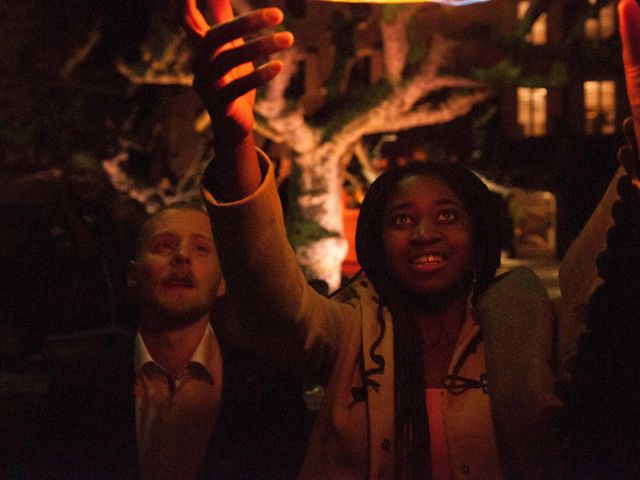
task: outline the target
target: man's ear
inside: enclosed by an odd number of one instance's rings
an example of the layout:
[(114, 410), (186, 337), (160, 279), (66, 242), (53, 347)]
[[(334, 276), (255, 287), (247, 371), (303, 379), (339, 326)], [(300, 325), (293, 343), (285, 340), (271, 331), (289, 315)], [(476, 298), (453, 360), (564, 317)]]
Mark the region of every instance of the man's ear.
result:
[(221, 277), (220, 280), (216, 294), (216, 297), (221, 297), (225, 295), (226, 293), (226, 284), (224, 278), (225, 277)]

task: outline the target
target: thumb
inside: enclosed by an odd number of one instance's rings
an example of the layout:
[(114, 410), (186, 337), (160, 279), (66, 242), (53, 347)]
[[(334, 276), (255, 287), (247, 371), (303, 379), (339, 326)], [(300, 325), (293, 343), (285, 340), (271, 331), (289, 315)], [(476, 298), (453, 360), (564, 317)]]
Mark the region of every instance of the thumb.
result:
[(234, 16), (230, 0), (206, 0), (214, 23), (220, 23), (232, 20)]

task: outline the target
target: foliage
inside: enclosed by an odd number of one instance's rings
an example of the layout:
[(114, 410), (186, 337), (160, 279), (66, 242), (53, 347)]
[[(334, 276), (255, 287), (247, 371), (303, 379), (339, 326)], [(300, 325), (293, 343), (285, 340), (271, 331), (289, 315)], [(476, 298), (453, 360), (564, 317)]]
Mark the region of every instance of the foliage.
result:
[(418, 33), (418, 27), (413, 19), (409, 24), (407, 32), (407, 36), (410, 47), (405, 67), (403, 74), (403, 78), (408, 78), (417, 73), (420, 63), (429, 54), (429, 46), (426, 46)]
[(302, 195), (312, 195), (321, 191), (307, 190), (303, 191), (300, 187), (301, 183), (299, 180), (300, 172), (295, 166), (289, 180), (290, 184), (288, 207), (286, 219), (286, 228), (289, 241), (294, 249), (304, 246), (310, 245), (323, 238), (334, 237), (341, 237), (338, 233), (329, 231), (312, 218), (315, 217), (309, 212), (303, 212), (302, 208), (296, 200)]
[(495, 86), (509, 86), (507, 87), (519, 86), (533, 88), (558, 88), (567, 85), (570, 79), (568, 67), (564, 62), (556, 61), (552, 62), (550, 66), (549, 71), (544, 74), (528, 75), (524, 72), (522, 65), (516, 64), (511, 58), (505, 58), (490, 68), (482, 69), (473, 69), (471, 72), (471, 77), (479, 81)]
[(384, 22), (388, 23), (392, 23), (403, 9), (405, 5), (399, 4), (385, 4), (382, 8), (382, 15), (381, 17)]
[(7, 23), (2, 24), (5, 41), (1, 44), (2, 55), (6, 62), (0, 87), (3, 103), (0, 121), (4, 126), (2, 146), (6, 153), (5, 158), (17, 158), (24, 169), (37, 168), (63, 162), (70, 151), (78, 148), (87, 149), (98, 155), (103, 155), (117, 147), (117, 129), (133, 105), (137, 88), (133, 87), (115, 72), (114, 59), (119, 56), (132, 58), (149, 31), (150, 11), (165, 3), (146, 0), (131, 3), (119, 0), (90, 2), (75, 0), (53, 2), (9, 0), (5, 7)]
[(346, 71), (348, 60), (355, 55), (355, 34), (358, 21), (355, 17), (348, 17), (341, 12), (337, 11), (332, 11), (330, 28), (332, 41), (335, 47), (335, 58), (332, 70), (325, 84), (327, 92), (327, 102), (331, 102), (340, 95), (340, 88)]
[(514, 35), (505, 34), (494, 27), (488, 36), (488, 42), (491, 47), (500, 53), (500, 59), (491, 65), (476, 65), (471, 67), (470, 77), (497, 87), (509, 87), (520, 86), (527, 87), (562, 88), (577, 79), (589, 76), (591, 70), (595, 67), (599, 69), (619, 69), (621, 54), (619, 39), (615, 36), (606, 41), (586, 39), (584, 35), (584, 22), (586, 18), (597, 16), (599, 9), (608, 4), (608, 0), (598, 0), (595, 5), (584, 2), (573, 1), (566, 7), (568, 20), (567, 33), (558, 43), (540, 45), (532, 45), (526, 40), (526, 36), (536, 20), (555, 3), (549, 0), (539, 0), (532, 3), (528, 11), (519, 22)]
[(347, 124), (372, 108), (390, 95), (393, 90), (391, 85), (385, 80), (373, 85), (353, 85), (344, 96), (331, 102), (326, 102), (320, 110), (316, 112), (310, 120), (313, 124), (322, 128), (322, 139), (325, 141), (330, 138), (338, 131)]

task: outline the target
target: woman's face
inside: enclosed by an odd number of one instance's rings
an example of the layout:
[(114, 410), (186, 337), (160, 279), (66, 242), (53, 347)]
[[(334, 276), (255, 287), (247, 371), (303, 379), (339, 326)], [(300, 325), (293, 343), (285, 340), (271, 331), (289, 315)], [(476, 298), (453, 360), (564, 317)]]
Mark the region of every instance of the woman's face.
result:
[(473, 258), (473, 244), (471, 222), (468, 214), (459, 198), (445, 182), (436, 176), (417, 175), (404, 178), (396, 186), (383, 214), (383, 244), (387, 267), (401, 287), (417, 294), (430, 294), (443, 293), (462, 283), (471, 269)]

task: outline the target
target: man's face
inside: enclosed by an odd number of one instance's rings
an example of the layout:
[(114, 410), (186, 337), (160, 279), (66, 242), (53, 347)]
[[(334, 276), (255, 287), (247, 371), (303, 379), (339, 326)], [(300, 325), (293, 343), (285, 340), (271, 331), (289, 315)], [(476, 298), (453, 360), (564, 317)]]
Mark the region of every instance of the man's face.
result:
[(99, 161), (85, 154), (80, 153), (73, 156), (70, 161), (66, 173), (66, 177), (72, 191), (82, 202), (95, 203), (99, 203), (103, 196), (107, 187), (107, 177)]
[(135, 261), (131, 265), (129, 277), (139, 298), (143, 320), (170, 322), (172, 327), (192, 323), (207, 315), (212, 306), (221, 281), (221, 272), (209, 220), (206, 214), (194, 210), (168, 209), (158, 214), (145, 228)]

